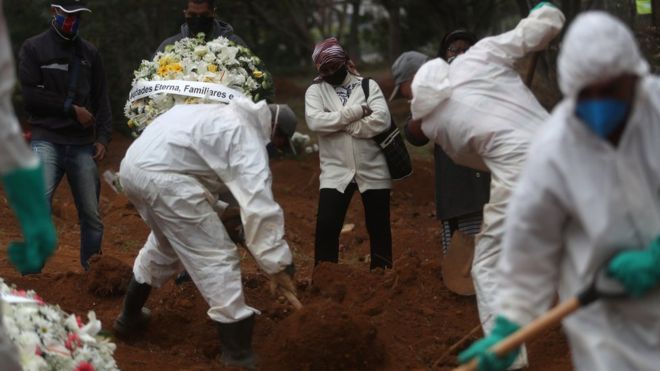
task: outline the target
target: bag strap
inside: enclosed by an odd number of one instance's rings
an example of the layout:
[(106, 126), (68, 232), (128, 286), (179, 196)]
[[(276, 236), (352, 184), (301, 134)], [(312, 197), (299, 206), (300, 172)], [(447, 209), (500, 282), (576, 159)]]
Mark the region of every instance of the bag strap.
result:
[(64, 104), (64, 112), (67, 113), (71, 110), (76, 94), (80, 72), (81, 58), (79, 51), (80, 51), (80, 41), (76, 41), (69, 66), (68, 82), (67, 95)]
[(368, 101), (370, 90), (369, 80), (371, 80), (367, 77), (366, 77), (362, 79), (361, 83), (362, 89), (364, 93), (365, 97), (365, 101)]

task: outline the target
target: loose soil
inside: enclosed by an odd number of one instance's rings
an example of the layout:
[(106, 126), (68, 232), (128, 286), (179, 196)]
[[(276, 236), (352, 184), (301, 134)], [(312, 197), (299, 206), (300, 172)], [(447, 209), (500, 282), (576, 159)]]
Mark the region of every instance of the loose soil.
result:
[[(314, 224), (318, 193), (318, 156), (311, 155), (303, 158), (272, 161), (274, 195), (285, 211), (287, 239), (292, 247), (298, 271), (296, 276), (299, 296), (305, 307), (297, 312), (282, 298), (271, 298), (266, 278), (258, 272), (252, 259), (244, 252), (242, 268), (247, 302), (262, 311), (256, 322), (254, 344), (264, 370), (450, 370), (455, 364), (457, 350), (433, 367), (439, 357), (479, 323), (474, 297), (456, 296), (443, 286), (440, 269), (440, 225), (434, 214), (433, 164), (430, 160), (416, 159), (414, 176), (396, 184), (392, 193), (392, 226), (395, 263), (393, 270), (369, 272), (368, 254), (369, 244), (360, 199), (355, 196), (346, 218), (355, 228), (341, 236), (341, 265), (323, 264), (313, 271)], [(35, 290), (47, 301), (59, 305), (66, 311), (84, 315), (93, 309), (108, 331), (119, 312), (132, 263), (148, 234), (148, 229), (125, 197), (115, 194), (106, 184), (102, 185), (101, 207), (105, 226), (103, 257), (93, 262), (89, 273), (84, 273), (79, 264), (79, 235), (76, 210), (65, 180), (54, 198), (54, 216), (59, 236), (59, 247), (42, 274), (22, 278), (8, 263), (5, 249), (9, 241), (20, 237), (20, 232), (4, 198), (0, 196), (0, 277), (22, 288)], [(220, 346), (215, 327), (206, 314), (208, 307), (191, 282), (179, 285), (170, 282), (153, 291), (147, 305), (152, 311), (152, 321), (144, 334), (129, 340), (114, 339), (118, 346), (115, 356), (122, 370), (222, 370), (218, 355)], [(557, 371), (571, 370), (568, 348), (559, 328), (529, 344), (530, 370)], [(123, 154), (130, 143), (128, 139), (116, 138), (100, 170), (117, 170)]]

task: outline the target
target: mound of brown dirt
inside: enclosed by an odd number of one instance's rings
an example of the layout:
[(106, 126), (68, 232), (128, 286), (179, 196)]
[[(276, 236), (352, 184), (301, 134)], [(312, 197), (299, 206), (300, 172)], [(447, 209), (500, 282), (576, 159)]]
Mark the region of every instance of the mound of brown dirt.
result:
[(305, 307), (279, 323), (275, 330), (274, 336), (277, 358), (269, 367), (275, 366), (279, 370), (371, 370), (376, 369), (384, 363), (384, 347), (378, 338), (376, 328), (368, 322), (366, 317), (357, 316), (342, 306), (330, 300), (324, 300)]
[(125, 293), (131, 276), (132, 270), (130, 266), (115, 258), (103, 255), (98, 255), (90, 258), (90, 268), (88, 273), (87, 288), (89, 292), (97, 296), (105, 297), (108, 296), (117, 296)]

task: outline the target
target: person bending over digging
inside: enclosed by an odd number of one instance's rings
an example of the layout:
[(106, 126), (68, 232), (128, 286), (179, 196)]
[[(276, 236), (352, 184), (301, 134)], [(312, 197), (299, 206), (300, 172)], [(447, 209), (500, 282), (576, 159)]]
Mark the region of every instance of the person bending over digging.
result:
[[(416, 131), (434, 141), (458, 164), (491, 172), (490, 201), (484, 206), (483, 227), (476, 239), (472, 271), (480, 318), (485, 333), (489, 332), (493, 324), (494, 302), (497, 295), (495, 287), (495, 267), (500, 253), (508, 200), (527, 156), (530, 141), (547, 118), (548, 114), (524, 83), (514, 68), (515, 62), (531, 52), (543, 50), (559, 33), (566, 19), (561, 11), (547, 2), (541, 2), (511, 31), (481, 40), (450, 64), (439, 58), (427, 62), (416, 74), (412, 84), (413, 96), (411, 107), (413, 118), (411, 125), (421, 119), (421, 126), (410, 127), (408, 131)], [(522, 351), (521, 357), (513, 367), (523, 367), (527, 362)]]
[(660, 78), (649, 75), (649, 66), (643, 59), (632, 32), (619, 20), (603, 12), (589, 12), (577, 17), (566, 34), (558, 61), (559, 83), (564, 96), (530, 149), (530, 155), (512, 199), (507, 220), (502, 255), (498, 264), (498, 315), (495, 327), (488, 337), (476, 343), (459, 357), (463, 363), (477, 356), (480, 370), (503, 370), (514, 356), (496, 357), (486, 349), (547, 310), (558, 292), (561, 301), (569, 299), (587, 287), (601, 268), (622, 284), (631, 298), (602, 299), (563, 320), (563, 326), (568, 337), (575, 369), (581, 371), (652, 371), (660, 368), (660, 291), (656, 289), (660, 279)]
[(255, 368), (256, 360), (251, 345), (256, 310), (245, 304), (242, 285), (239, 253), (218, 216), (218, 209), (223, 206), (214, 195), (225, 185), (238, 201), (244, 232), (245, 244), (261, 269), (271, 276), (275, 285), (294, 293), (292, 255), (284, 236), (284, 221), (282, 209), (274, 200), (271, 188), (272, 179), (268, 163), (267, 142), (284, 144), (289, 142), (271, 138), (278, 105), (255, 104), (245, 98), (237, 98), (228, 105), (209, 104), (176, 106), (154, 120), (129, 148), (121, 164), (119, 175), (123, 190), (152, 231), (136, 259), (122, 310), (114, 325), (117, 335), (126, 336), (145, 328), (149, 319), (148, 310), (143, 309), (152, 286), (159, 287), (176, 274), (180, 261), (209, 305), (208, 315), (217, 325), (222, 346), (221, 360), (228, 366)]

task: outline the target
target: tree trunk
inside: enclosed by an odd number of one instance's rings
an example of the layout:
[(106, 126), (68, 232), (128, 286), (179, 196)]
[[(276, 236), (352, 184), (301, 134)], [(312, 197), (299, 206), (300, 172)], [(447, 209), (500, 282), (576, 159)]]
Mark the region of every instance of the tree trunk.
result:
[(528, 14), (530, 10), (528, 0), (516, 0), (517, 7), (518, 7), (521, 18), (525, 18)]
[(385, 2), (389, 17), (388, 25), (389, 27), (389, 45), (388, 58), (390, 63), (396, 59), (401, 52), (402, 36), (402, 31), (400, 23), (401, 19), (400, 12), (400, 6), (399, 1), (395, 0)]
[(652, 9), (653, 25), (656, 27), (660, 27), (660, 0), (652, 0)]
[(351, 5), (352, 13), (347, 41), (347, 50), (352, 59), (357, 63), (359, 63), (361, 59), (360, 47), (359, 42), (359, 26), (361, 18), (360, 15), (361, 0), (351, 0)]

